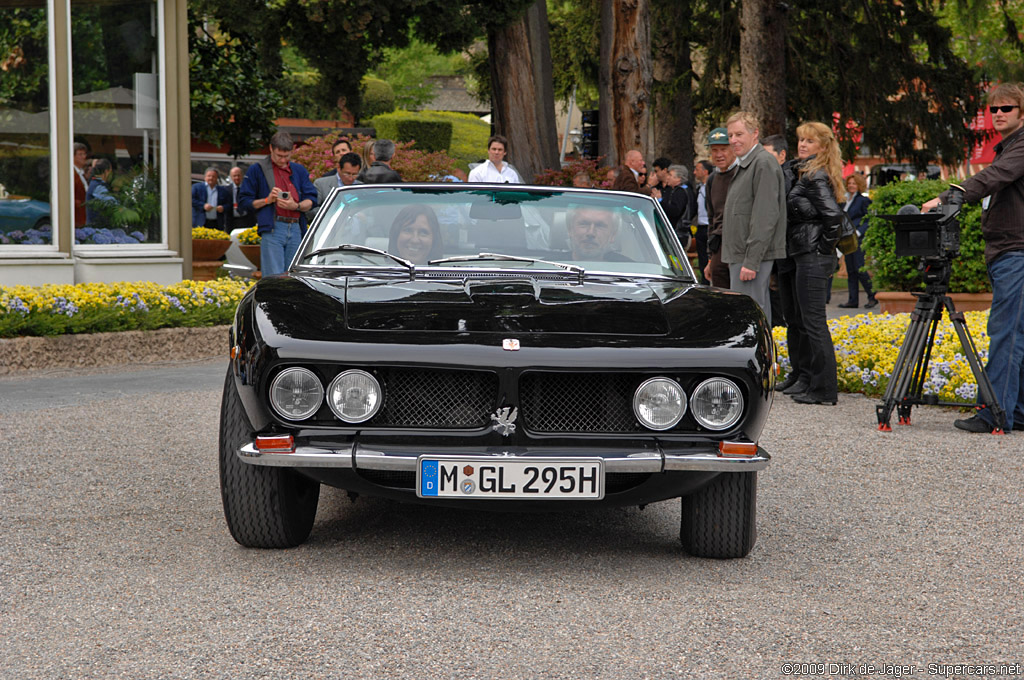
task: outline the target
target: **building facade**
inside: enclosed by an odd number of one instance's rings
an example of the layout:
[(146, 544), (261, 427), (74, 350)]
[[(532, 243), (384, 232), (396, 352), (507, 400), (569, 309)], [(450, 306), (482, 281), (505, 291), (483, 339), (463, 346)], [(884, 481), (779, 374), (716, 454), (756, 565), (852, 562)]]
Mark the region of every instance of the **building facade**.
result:
[(175, 282), (191, 274), (188, 50), (186, 0), (6, 0), (0, 8), (0, 285), (129, 281)]

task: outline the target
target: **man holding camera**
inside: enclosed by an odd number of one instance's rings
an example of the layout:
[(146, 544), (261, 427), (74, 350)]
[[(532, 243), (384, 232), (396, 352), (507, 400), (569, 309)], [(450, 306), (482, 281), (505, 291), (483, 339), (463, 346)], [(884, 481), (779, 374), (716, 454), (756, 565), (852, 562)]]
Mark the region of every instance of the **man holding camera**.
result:
[(296, 252), (306, 228), (305, 212), (311, 209), (317, 198), (317, 190), (310, 181), (308, 171), (300, 164), (289, 161), (294, 145), (292, 138), (287, 133), (279, 131), (270, 138), (270, 156), (248, 167), (239, 194), (239, 208), (256, 212), (257, 231), (261, 237), (261, 270), (264, 277), (284, 273)]
[[(1024, 430), (1024, 109), (1024, 84), (1000, 84), (988, 93), (988, 100), (994, 128), (1002, 137), (996, 148), (996, 157), (990, 166), (962, 182), (963, 202), (983, 201), (981, 228), (986, 243), (985, 257), (993, 295), (987, 330), (990, 340), (986, 371), (1006, 418), (1006, 429)], [(986, 407), (970, 418), (954, 421), (957, 428), (971, 432), (991, 432), (996, 424), (991, 409)], [(921, 210), (926, 212), (942, 204), (956, 200), (952, 189), (925, 203)]]

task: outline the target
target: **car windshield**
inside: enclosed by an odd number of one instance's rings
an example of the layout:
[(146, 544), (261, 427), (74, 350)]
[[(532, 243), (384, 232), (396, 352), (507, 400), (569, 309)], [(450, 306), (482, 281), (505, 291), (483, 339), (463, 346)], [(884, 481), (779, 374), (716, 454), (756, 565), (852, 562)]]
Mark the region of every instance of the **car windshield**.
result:
[(499, 185), (353, 186), (335, 192), (319, 211), (296, 259), (299, 267), (379, 267), (405, 269), (412, 265), (418, 273), (440, 268), (535, 269), (569, 273), (604, 273), (695, 278), (677, 239), (655, 202), (646, 197), (619, 192)]

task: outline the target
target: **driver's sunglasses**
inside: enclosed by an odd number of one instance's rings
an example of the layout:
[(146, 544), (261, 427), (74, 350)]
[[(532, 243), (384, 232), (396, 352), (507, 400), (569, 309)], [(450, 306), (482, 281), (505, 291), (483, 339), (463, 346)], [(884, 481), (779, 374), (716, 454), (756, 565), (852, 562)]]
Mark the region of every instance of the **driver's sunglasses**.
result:
[(1019, 108), (1019, 105), (1004, 105), (1000, 106), (988, 106), (990, 113), (998, 113), (996, 112), (1009, 113), (1015, 109)]

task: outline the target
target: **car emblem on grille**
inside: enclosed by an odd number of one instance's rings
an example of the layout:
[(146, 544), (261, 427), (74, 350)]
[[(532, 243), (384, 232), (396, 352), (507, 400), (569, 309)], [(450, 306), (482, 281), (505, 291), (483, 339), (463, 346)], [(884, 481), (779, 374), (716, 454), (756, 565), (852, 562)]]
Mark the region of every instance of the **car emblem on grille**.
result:
[(490, 416), (492, 421), (494, 421), (493, 429), (498, 432), (503, 436), (507, 436), (515, 431), (516, 427), (514, 423), (517, 417), (517, 408), (513, 407), (506, 407), (498, 409), (496, 413)]
[(520, 341), (517, 339), (503, 339), (502, 344), (503, 349), (507, 351), (518, 351), (520, 348)]

